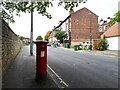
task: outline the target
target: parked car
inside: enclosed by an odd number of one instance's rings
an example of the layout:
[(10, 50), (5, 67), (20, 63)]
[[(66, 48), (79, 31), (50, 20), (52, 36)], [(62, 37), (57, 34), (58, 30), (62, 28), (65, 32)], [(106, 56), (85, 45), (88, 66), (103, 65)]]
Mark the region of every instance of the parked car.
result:
[(85, 42), (83, 42), (83, 46), (86, 47), (90, 46), (91, 44), (91, 42), (89, 41)]
[(49, 44), (48, 42), (47, 46), (51, 46), (50, 42)]

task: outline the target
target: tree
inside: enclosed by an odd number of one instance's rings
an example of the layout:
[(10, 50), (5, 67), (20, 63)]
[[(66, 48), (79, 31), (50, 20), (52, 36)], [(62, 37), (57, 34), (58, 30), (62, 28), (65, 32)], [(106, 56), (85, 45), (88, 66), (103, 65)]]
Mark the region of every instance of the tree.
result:
[(66, 35), (65, 31), (59, 30), (57, 30), (55, 36), (59, 41), (60, 39), (60, 43), (63, 43), (63, 41), (66, 37), (67, 39), (67, 33)]
[(50, 36), (50, 32), (52, 31), (48, 31), (45, 36), (45, 40), (48, 41)]
[(23, 36), (19, 36), (20, 40), (23, 40), (25, 38)]
[(40, 35), (35, 39), (38, 40), (43, 40), (42, 36)]
[(107, 41), (104, 37), (103, 39), (100, 39), (100, 43), (98, 45), (97, 49), (100, 50), (107, 50), (108, 46), (109, 46)]
[(45, 37), (46, 42), (47, 41), (49, 41), (49, 36), (47, 34)]
[[(55, 0), (51, 0), (51, 2), (48, 0), (39, 0), (41, 1), (37, 0), (25, 0), (21, 2), (18, 0), (3, 0), (0, 4), (1, 7), (0, 16), (2, 18), (5, 20), (9, 20), (11, 22), (15, 22), (14, 17), (14, 12), (15, 14), (15, 15), (20, 16), (20, 12), (28, 12), (30, 13), (31, 11), (35, 11), (35, 10), (39, 12), (37, 13), (44, 15), (42, 16), (47, 16), (47, 18), (52, 18), (52, 16), (47, 12), (47, 8), (51, 7), (53, 6), (52, 2)], [(73, 10), (73, 8), (78, 6), (83, 0), (59, 0), (58, 6), (63, 6), (65, 9), (71, 11), (69, 10)]]
[(114, 18), (111, 18), (110, 23), (109, 21), (110, 25), (112, 25), (116, 23), (116, 22), (120, 22), (120, 11), (118, 11), (118, 12), (114, 14)]

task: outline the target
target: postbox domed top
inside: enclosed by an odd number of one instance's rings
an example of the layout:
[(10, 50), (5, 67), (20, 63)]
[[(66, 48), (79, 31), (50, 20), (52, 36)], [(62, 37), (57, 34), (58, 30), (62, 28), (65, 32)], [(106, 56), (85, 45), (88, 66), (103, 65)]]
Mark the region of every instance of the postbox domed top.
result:
[(41, 40), (37, 40), (33, 42), (36, 44), (39, 43), (46, 43), (47, 44), (49, 42)]

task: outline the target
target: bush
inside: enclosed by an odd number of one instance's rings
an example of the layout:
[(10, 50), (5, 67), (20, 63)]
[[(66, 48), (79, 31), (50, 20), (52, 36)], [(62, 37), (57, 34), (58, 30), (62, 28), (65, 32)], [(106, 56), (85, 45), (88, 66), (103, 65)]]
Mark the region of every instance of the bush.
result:
[(104, 39), (100, 39), (100, 44), (99, 42), (97, 49), (99, 50), (103, 50), (101, 51), (106, 50), (107, 50), (108, 46), (109, 46), (107, 41), (104, 37)]
[(88, 45), (88, 50), (92, 50), (92, 45), (90, 45), (89, 47)]
[(74, 50), (77, 51), (78, 50), (78, 46), (76, 45), (74, 45)]
[(82, 50), (82, 48), (81, 44), (77, 45), (74, 45), (74, 49), (75, 51), (80, 50)]

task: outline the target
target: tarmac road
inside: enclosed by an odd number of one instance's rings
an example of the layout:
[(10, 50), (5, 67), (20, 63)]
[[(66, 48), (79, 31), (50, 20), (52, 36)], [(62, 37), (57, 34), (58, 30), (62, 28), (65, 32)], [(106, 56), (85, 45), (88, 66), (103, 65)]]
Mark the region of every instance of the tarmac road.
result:
[(51, 68), (60, 76), (69, 87), (70, 88), (118, 88), (118, 58), (116, 57), (112, 57), (100, 55), (97, 55), (93, 53), (88, 53), (78, 52), (70, 50), (67, 50), (62, 48), (58, 48), (48, 47), (48, 63)]

